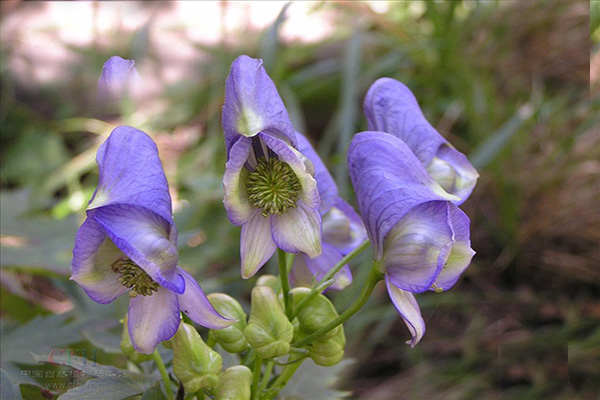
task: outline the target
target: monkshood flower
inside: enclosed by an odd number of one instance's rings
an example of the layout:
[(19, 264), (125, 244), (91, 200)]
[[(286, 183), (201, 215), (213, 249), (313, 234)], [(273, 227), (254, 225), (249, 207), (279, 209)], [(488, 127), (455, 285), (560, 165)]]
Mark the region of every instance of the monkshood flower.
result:
[(139, 74), (134, 66), (135, 62), (131, 60), (124, 59), (118, 56), (113, 56), (107, 60), (103, 66), (102, 72), (98, 82), (98, 95), (100, 99), (107, 100), (115, 99), (118, 100), (127, 95), (134, 95), (140, 89), (142, 81)]
[(319, 212), (320, 200), (314, 175), (314, 168), (309, 159), (298, 150), (296, 135), (285, 107), (274, 85), (262, 65), (262, 61), (241, 55), (232, 64), (230, 73), (227, 79), (222, 119), (228, 158), (224, 179), (224, 202), (230, 221), (234, 224), (242, 227), (240, 248), (242, 278), (252, 277), (272, 255), (277, 247), (287, 252), (294, 253), (302, 252), (313, 258), (321, 255), (321, 217)]
[(76, 234), (72, 265), (72, 279), (78, 283), (92, 300), (106, 305), (127, 291), (131, 299), (127, 319), (129, 333), (135, 349), (142, 353), (152, 353), (159, 342), (170, 339), (177, 331), (180, 321), (180, 310), (186, 313), (193, 321), (212, 329), (224, 328), (235, 322), (222, 317), (212, 306), (196, 281), (188, 272), (177, 266), (178, 252), (176, 247), (177, 231), (172, 219), (170, 197), (166, 180), (155, 143), (146, 133), (130, 127), (122, 126), (115, 129), (98, 150), (96, 160), (99, 167), (99, 183), (86, 211), (87, 217)]
[(384, 275), (390, 297), (412, 334), (412, 340), (407, 343), (414, 347), (425, 333), (425, 325), (413, 294), (427, 290), (441, 292), (452, 287), (469, 264), (475, 253), (470, 246), (469, 218), (452, 202), (457, 201), (457, 197), (448, 193), (430, 176), (411, 150), (402, 140), (382, 132), (363, 132), (356, 135), (350, 145), (348, 156), (349, 171), (361, 214), (374, 250), (374, 257)]
[(414, 95), (405, 85), (398, 81), (390, 78), (380, 78), (372, 85), (367, 93), (364, 103), (364, 110), (370, 131), (383, 131), (402, 139), (414, 153), (435, 181), (439, 183), (447, 192), (454, 195), (458, 198), (452, 201), (455, 205), (460, 205), (469, 197), (479, 176), (464, 154), (458, 151), (431, 126), (424, 116)]
[[(350, 205), (338, 195), (338, 188), (332, 176), (309, 141), (301, 133), (296, 133), (300, 152), (310, 159), (314, 166), (318, 189), (321, 201), (320, 211), (323, 220), (322, 255), (312, 259), (302, 252), (295, 258), (290, 273), (290, 278), (295, 286), (311, 286), (322, 277), (347, 254), (353, 250), (368, 237), (362, 221), (351, 205)], [(330, 287), (331, 289), (340, 290), (352, 283), (352, 276), (349, 266), (345, 265), (334, 277), (335, 281)]]

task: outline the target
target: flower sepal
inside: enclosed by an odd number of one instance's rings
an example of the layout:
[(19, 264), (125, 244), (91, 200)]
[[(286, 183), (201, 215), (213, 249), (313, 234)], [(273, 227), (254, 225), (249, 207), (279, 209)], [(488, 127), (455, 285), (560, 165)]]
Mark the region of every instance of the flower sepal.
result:
[(250, 400), (251, 394), (252, 371), (248, 367), (241, 365), (237, 365), (229, 368), (224, 371), (218, 385), (210, 393), (214, 395), (215, 399), (222, 400)]

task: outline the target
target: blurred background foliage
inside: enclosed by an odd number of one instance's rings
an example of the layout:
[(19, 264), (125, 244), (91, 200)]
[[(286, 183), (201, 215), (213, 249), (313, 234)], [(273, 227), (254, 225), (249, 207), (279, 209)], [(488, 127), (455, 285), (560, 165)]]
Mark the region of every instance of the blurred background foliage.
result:
[[(225, 154), (220, 121), (224, 84), (231, 61), (241, 53), (263, 59), (288, 108), (296, 128), (310, 137), (336, 178), (343, 196), (352, 201), (352, 190), (347, 177), (345, 152), (353, 134), (367, 128), (360, 102), (373, 80), (386, 75), (403, 81), (413, 90), (430, 122), (475, 164), (482, 175), (473, 195), (463, 208), (472, 219), (472, 243), (478, 253), (456, 288), (442, 295), (425, 294), (418, 297), (428, 329), (424, 340), (413, 350), (403, 344), (409, 334), (380, 286), (365, 309), (347, 324), (348, 360), (337, 372), (337, 387), (349, 392), (324, 392), (328, 398), (347, 396), (358, 399), (598, 399), (600, 382), (600, 134), (600, 2), (547, 0), (543, 1), (472, 1), (271, 3), (256, 12), (257, 3), (211, 2), (186, 13), (189, 4), (164, 2), (134, 3), (80, 3), (75, 7), (92, 19), (86, 35), (76, 33), (77, 14), (61, 14), (58, 3), (3, 2), (1, 56), (1, 300), (3, 392), (9, 380), (27, 398), (50, 398), (59, 392), (18, 372), (36, 362), (30, 357), (56, 348), (97, 349), (99, 362), (125, 367), (126, 360), (114, 352), (127, 302), (118, 300), (111, 306), (97, 306), (68, 278), (73, 238), (97, 181), (96, 149), (114, 127), (126, 123), (148, 132), (157, 141), (174, 200), (176, 222), (180, 232), (180, 264), (193, 272), (207, 292), (222, 291), (246, 301), (253, 282), (239, 279), (239, 229), (228, 222), (221, 200)], [(113, 55), (134, 59), (146, 85), (146, 93), (135, 101), (110, 110), (96, 103), (96, 84), (103, 62)], [(356, 296), (365, 277), (369, 254), (352, 264), (356, 282), (342, 293), (331, 294), (339, 310), (346, 308)]]

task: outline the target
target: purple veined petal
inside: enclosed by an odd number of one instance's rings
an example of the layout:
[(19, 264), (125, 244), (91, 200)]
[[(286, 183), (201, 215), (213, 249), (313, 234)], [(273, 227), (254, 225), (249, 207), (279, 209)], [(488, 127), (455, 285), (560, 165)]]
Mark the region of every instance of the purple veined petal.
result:
[(244, 166), (251, 152), (251, 139), (243, 137), (234, 144), (229, 153), (229, 157), (227, 162), (223, 179), (224, 191), (224, 197), (223, 201), (230, 221), (235, 225), (239, 226), (246, 222), (251, 216), (254, 209), (248, 200), (247, 191), (245, 187), (245, 179), (248, 173)]
[(321, 217), (318, 210), (310, 208), (305, 205), (299, 200), (296, 208), (290, 208), (284, 213), (280, 215), (270, 215), (271, 232), (273, 240), (278, 247), (287, 252), (292, 253), (296, 253), (300, 252), (305, 253), (311, 258), (315, 258), (322, 253), (321, 238)]
[(224, 317), (216, 311), (193, 276), (183, 269), (177, 266), (178, 273), (182, 276), (185, 281), (185, 292), (178, 297), (179, 305), (180, 309), (191, 319), (195, 322), (210, 329), (221, 329), (229, 326), (236, 322), (236, 320), (232, 320)]
[(163, 217), (167, 221), (172, 222), (172, 205), (167, 183), (158, 154), (156, 143), (145, 133), (129, 126), (120, 126), (114, 130), (98, 150), (96, 160), (99, 166), (99, 179), (98, 186), (88, 206), (88, 210), (104, 206), (118, 204), (127, 204), (144, 207)]
[(463, 203), (471, 194), (476, 184), (479, 174), (470, 163), (464, 154), (459, 152), (448, 143), (440, 145), (436, 155), (426, 169), (434, 179), (441, 185), (443, 189), (459, 198), (459, 200), (452, 203), (459, 205)]
[(432, 175), (449, 193), (456, 195), (459, 199), (453, 203), (459, 205), (467, 199), (472, 191), (479, 175), (465, 156), (450, 145), (425, 118), (416, 99), (410, 89), (400, 82), (390, 78), (380, 78), (372, 85), (365, 98), (364, 109), (368, 122), (369, 130), (386, 132), (403, 140)]
[(122, 252), (112, 243), (100, 225), (92, 219), (87, 218), (77, 232), (75, 239), (75, 245), (73, 250), (72, 271), (71, 279), (77, 282), (91, 299), (102, 304), (108, 304), (128, 290), (116, 280), (119, 276), (112, 270), (112, 264), (123, 256)]
[(469, 265), (475, 253), (471, 248), (470, 237), (470, 221), (466, 214), (456, 206), (450, 204), (450, 218), (454, 235), (455, 244), (453, 245), (450, 253), (444, 266), (431, 290), (448, 290), (456, 283), (460, 276)]
[(294, 148), (283, 141), (268, 135), (261, 133), (259, 137), (279, 158), (290, 166), (297, 177), (302, 187), (302, 190), (299, 195), (299, 200), (310, 208), (318, 208), (320, 203), (319, 193), (316, 180), (311, 173), (313, 169), (312, 162)]
[(388, 293), (395, 307), (403, 319), (412, 336), (411, 340), (405, 342), (413, 348), (416, 346), (425, 334), (425, 323), (423, 319), (417, 302), (413, 294), (395, 287), (386, 275), (385, 279)]
[(435, 201), (422, 204), (409, 211), (386, 236), (383, 247), (383, 256), (381, 260), (381, 267), (386, 273), (390, 281), (398, 288), (412, 292), (421, 292), (429, 289), (442, 270), (451, 251), (454, 242), (449, 210), (450, 202)]
[(108, 236), (120, 250), (138, 265), (156, 282), (178, 294), (183, 294), (185, 287), (184, 279), (176, 271), (178, 252), (176, 246), (177, 234), (175, 226), (166, 221), (160, 216), (145, 208), (128, 205), (114, 205), (92, 210), (88, 215), (100, 224)]
[(226, 147), (228, 153), (236, 141), (242, 136), (251, 137), (256, 135), (260, 132), (266, 132), (286, 141), (294, 146), (297, 145), (294, 129), (284, 104), (273, 82), (262, 65), (262, 60), (251, 58), (242, 54), (232, 63), (230, 72), (226, 82), (222, 119), (222, 123), (225, 134)]
[(268, 261), (275, 251), (276, 246), (272, 239), (269, 218), (263, 217), (260, 209), (256, 209), (248, 220), (242, 227), (240, 243), (241, 265), (241, 272), (242, 278), (247, 279), (255, 275), (262, 266)]
[(455, 196), (448, 194), (432, 179), (406, 144), (394, 136), (381, 132), (363, 132), (356, 135), (352, 141), (348, 153), (348, 163), (351, 181), (354, 187), (359, 208), (374, 250), (376, 260), (380, 260), (382, 256), (384, 238), (405, 214), (418, 205), (431, 201), (447, 201), (458, 200)]
[(344, 255), (350, 252), (367, 239), (367, 232), (361, 219), (351, 205), (341, 198), (337, 198), (335, 205), (323, 217), (323, 242), (333, 245)]
[(161, 341), (168, 340), (174, 336), (179, 326), (181, 316), (179, 310), (178, 295), (165, 288), (159, 286), (158, 291), (149, 296), (139, 295), (131, 299), (128, 314), (128, 328), (131, 340), (134, 347), (139, 353), (151, 354)]
[[(331, 268), (339, 262), (343, 257), (342, 253), (332, 245), (323, 242), (322, 245), (323, 250), (321, 255), (312, 259), (304, 254), (300, 254), (294, 258), (294, 262), (290, 274), (294, 281), (300, 285), (309, 287), (323, 278)], [(334, 277), (335, 283), (328, 288), (336, 290), (341, 290), (348, 286), (352, 283), (352, 275), (349, 266), (345, 265)]]
[(119, 99), (127, 95), (132, 95), (140, 89), (142, 82), (141, 77), (134, 66), (135, 62), (131, 60), (124, 59), (118, 56), (113, 56), (107, 60), (103, 66), (101, 75), (98, 81), (98, 94), (101, 99)]
[(315, 171), (314, 178), (315, 178), (320, 199), (320, 211), (322, 215), (329, 210), (335, 204), (338, 199), (338, 188), (332, 176), (318, 154), (305, 136), (297, 132), (298, 146), (298, 150), (311, 161), (314, 166)]

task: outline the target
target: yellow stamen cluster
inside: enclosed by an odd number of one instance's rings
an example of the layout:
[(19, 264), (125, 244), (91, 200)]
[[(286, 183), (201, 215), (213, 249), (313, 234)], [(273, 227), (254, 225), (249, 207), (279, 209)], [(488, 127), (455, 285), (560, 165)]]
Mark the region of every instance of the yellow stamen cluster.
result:
[(264, 158), (259, 158), (254, 172), (249, 173), (246, 185), (247, 192), (252, 205), (263, 210), (261, 214), (265, 217), (272, 214), (282, 214), (289, 208), (295, 208), (301, 188), (300, 182), (290, 166), (286, 163), (274, 157), (268, 159)]
[(120, 275), (117, 280), (124, 286), (133, 289), (128, 293), (132, 299), (138, 295), (149, 296), (158, 291), (159, 285), (140, 267), (127, 257), (125, 257), (118, 260), (112, 264), (112, 270)]

